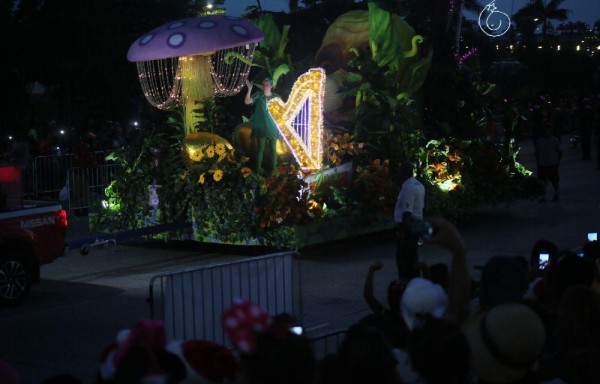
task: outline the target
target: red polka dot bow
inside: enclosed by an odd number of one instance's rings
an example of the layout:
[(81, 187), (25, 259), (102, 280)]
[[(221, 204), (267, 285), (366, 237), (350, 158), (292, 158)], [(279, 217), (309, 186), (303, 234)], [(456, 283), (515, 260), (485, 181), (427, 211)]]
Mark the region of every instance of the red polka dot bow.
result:
[(244, 353), (252, 353), (256, 351), (256, 333), (266, 332), (272, 324), (272, 317), (268, 312), (258, 305), (252, 302), (243, 300), (239, 300), (230, 308), (224, 311), (222, 318), (224, 329), (234, 346)]

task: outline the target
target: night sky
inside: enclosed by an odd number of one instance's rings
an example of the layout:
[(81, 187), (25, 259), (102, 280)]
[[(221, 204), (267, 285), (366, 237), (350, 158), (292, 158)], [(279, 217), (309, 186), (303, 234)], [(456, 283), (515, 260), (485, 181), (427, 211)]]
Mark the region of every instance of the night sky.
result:
[[(591, 26), (598, 20), (600, 20), (600, 0), (566, 0), (562, 3), (561, 8), (569, 9), (572, 11), (569, 15), (569, 21), (582, 21)], [(229, 14), (233, 16), (238, 16), (242, 13), (244, 13), (247, 6), (258, 4), (255, 0), (225, 0), (225, 6)], [(508, 14), (514, 13), (527, 4), (528, 0), (495, 0), (497, 8)], [(288, 0), (260, 0), (264, 10), (277, 11), (288, 11)], [(484, 0), (480, 2), (483, 6), (491, 1)]]

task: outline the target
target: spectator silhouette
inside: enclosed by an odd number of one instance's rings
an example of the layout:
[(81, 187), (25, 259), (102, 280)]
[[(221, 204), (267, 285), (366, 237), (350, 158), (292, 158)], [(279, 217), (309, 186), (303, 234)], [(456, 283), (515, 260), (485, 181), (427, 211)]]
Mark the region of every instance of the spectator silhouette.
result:
[(247, 301), (239, 301), (223, 313), (223, 322), (225, 330), (230, 339), (239, 352), (240, 372), (242, 382), (249, 384), (272, 384), (279, 383), (302, 384), (310, 384), (315, 376), (316, 360), (308, 339), (304, 334), (300, 335), (290, 331), (291, 325), (295, 324), (295, 320), (288, 314), (280, 314), (273, 317), (257, 304)]
[(208, 382), (215, 383), (228, 383), (234, 381), (238, 372), (239, 366), (234, 354), (225, 346), (206, 340), (174, 340), (166, 345), (166, 350), (178, 357), (180, 362), (184, 365), (185, 377), (180, 383), (190, 384), (197, 383), (199, 384)]
[(448, 305), (448, 297), (445, 291), (441, 286), (423, 278), (412, 278), (409, 282), (404, 291), (401, 301), (401, 309), (402, 315), (407, 326), (410, 330), (414, 329), (418, 323), (419, 316), (426, 314), (437, 318), (441, 318), (445, 316)]
[(545, 125), (543, 129), (542, 134), (537, 140), (535, 146), (535, 153), (537, 168), (538, 178), (544, 182), (544, 195), (540, 201), (545, 201), (545, 189), (547, 181), (552, 185), (554, 192), (553, 201), (558, 201), (559, 197), (559, 183), (560, 179), (559, 174), (559, 166), (562, 155), (562, 151), (560, 146), (560, 142), (556, 137), (552, 135), (550, 126)]
[[(543, 300), (544, 291), (547, 281), (548, 270), (555, 264), (558, 253), (558, 246), (553, 242), (546, 239), (539, 239), (534, 244), (531, 250), (530, 257), (528, 279), (528, 289), (524, 296), (524, 297), (528, 299)], [(540, 265), (540, 254), (548, 254), (548, 263), (544, 265)]]
[(579, 285), (591, 287), (596, 275), (596, 266), (589, 260), (579, 256), (575, 253), (570, 251), (561, 251), (558, 256), (555, 264), (548, 270), (548, 280), (546, 288), (545, 304), (550, 312), (555, 313), (563, 294), (568, 288)]
[[(446, 318), (458, 324), (462, 324), (468, 316), (469, 312), (469, 304), (471, 296), (471, 279), (467, 268), (466, 257), (466, 247), (464, 241), (457, 228), (450, 222), (444, 218), (434, 217), (430, 217), (426, 219), (434, 227), (434, 232), (432, 236), (425, 239), (426, 243), (443, 247), (449, 251), (451, 255), (450, 269), (448, 280), (448, 303), (445, 315)], [(445, 289), (438, 285), (443, 291)]]
[(425, 383), (430, 384), (467, 383), (471, 373), (470, 354), (468, 342), (464, 333), (458, 325), (446, 319), (442, 319), (429, 315), (421, 315), (418, 324), (411, 332), (408, 339), (408, 351), (413, 369), (418, 373)]
[(528, 274), (528, 262), (523, 256), (508, 256), (496, 255), (489, 259), (484, 266), (481, 274), (480, 285), (480, 295), (479, 299), (481, 308), (490, 308), (500, 304), (519, 301), (523, 299), (528, 286), (527, 276)]
[(406, 280), (397, 279), (393, 280), (388, 284), (387, 291), (387, 307), (378, 300), (373, 293), (374, 277), (375, 272), (381, 270), (383, 264), (379, 261), (370, 265), (366, 277), (363, 290), (363, 297), (371, 310), (373, 314), (368, 315), (360, 321), (364, 324), (369, 324), (381, 330), (393, 347), (404, 347), (406, 344), (406, 339), (408, 332), (400, 311), (400, 300), (407, 284)]
[(441, 286), (446, 290), (450, 289), (449, 288), (449, 266), (445, 263), (436, 263), (428, 266), (429, 277), (432, 282)]
[(557, 377), (570, 384), (600, 383), (600, 368), (598, 364), (600, 360), (600, 295), (588, 287), (578, 285), (566, 289), (560, 301), (557, 312), (556, 326), (553, 331), (553, 339), (557, 342), (547, 347), (547, 353), (541, 364), (541, 374), (546, 378)]
[(128, 384), (154, 380), (179, 381), (185, 377), (185, 367), (177, 357), (166, 350), (166, 330), (163, 322), (158, 320), (142, 319), (133, 328), (120, 331), (115, 339), (108, 344), (100, 353), (100, 365), (96, 376), (98, 384)]
[(509, 302), (510, 303), (499, 304), (479, 313), (467, 322), (464, 329), (471, 353), (472, 361), (472, 370), (479, 383), (513, 384), (536, 383), (536, 377), (535, 368), (544, 346), (546, 331), (543, 323), (537, 312), (523, 303)]
[(397, 361), (393, 353), (390, 345), (383, 334), (374, 328), (356, 324), (350, 327), (346, 335), (339, 348), (340, 382), (348, 384), (381, 383), (395, 383), (397, 375), (396, 370)]
[(600, 243), (597, 241), (588, 241), (586, 242), (585, 242), (582, 248), (583, 257), (588, 260), (589, 260), (595, 263), (598, 258), (600, 258)]

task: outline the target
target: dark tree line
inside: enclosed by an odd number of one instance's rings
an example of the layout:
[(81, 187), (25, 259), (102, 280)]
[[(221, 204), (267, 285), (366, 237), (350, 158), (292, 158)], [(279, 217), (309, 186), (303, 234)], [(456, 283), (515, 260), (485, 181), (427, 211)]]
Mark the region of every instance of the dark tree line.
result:
[[(0, 67), (0, 77), (5, 101), (0, 104), (0, 129), (3, 135), (24, 132), (32, 125), (34, 117), (56, 120), (68, 126), (84, 129), (89, 119), (100, 121), (113, 120), (125, 122), (137, 115), (152, 110), (145, 101), (138, 83), (135, 64), (126, 60), (128, 48), (142, 34), (168, 21), (200, 14), (207, 4), (205, 0), (0, 0), (0, 41), (3, 51)], [(495, 59), (493, 46), (497, 43), (482, 35), (472, 21), (466, 20), (456, 7), (473, 10), (479, 5), (473, 0), (458, 0), (453, 3), (455, 8), (451, 13), (448, 0), (379, 0), (380, 5), (404, 17), (417, 33), (426, 36), (426, 44), (434, 48), (434, 62), (453, 67), (458, 35), (463, 37), (459, 47), (479, 47), (479, 57), (470, 64), (476, 64), (482, 70)], [(339, 15), (353, 9), (366, 9), (368, 1), (338, 0), (302, 0), (289, 2), (291, 13), (276, 13), (275, 18), (278, 24), (291, 24), (288, 48), (294, 60), (309, 60), (316, 51), (327, 28)], [(564, 0), (554, 0), (547, 4), (536, 0), (515, 15), (515, 23), (523, 36), (527, 34), (530, 20), (538, 19), (537, 24), (549, 33), (549, 21), (563, 20), (567, 11), (559, 7)], [(248, 7), (248, 17), (262, 9), (258, 1), (256, 7)], [(536, 60), (533, 56), (522, 56), (522, 60)], [(218, 6), (223, 5), (223, 0), (212, 1)]]
[(0, 63), (0, 77), (10, 101), (1, 105), (0, 116), (2, 132), (16, 134), (31, 125), (33, 117), (38, 115), (74, 126), (83, 125), (88, 118), (100, 120), (125, 120), (132, 110), (139, 109), (142, 96), (138, 82), (135, 64), (127, 61), (126, 56), (130, 45), (142, 34), (167, 21), (193, 15), (197, 10), (196, 4), (185, 0), (85, 0), (22, 0), (0, 2), (1, 45), (4, 59)]

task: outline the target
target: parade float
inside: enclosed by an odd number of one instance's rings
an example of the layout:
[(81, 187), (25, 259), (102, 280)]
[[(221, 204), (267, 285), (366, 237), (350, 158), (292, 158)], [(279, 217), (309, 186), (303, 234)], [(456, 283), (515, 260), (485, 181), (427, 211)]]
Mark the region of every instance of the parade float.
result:
[[(529, 173), (516, 162), (517, 151), (503, 153), (476, 140), (427, 137), (421, 116), (420, 94), (432, 62), (433, 50), (402, 18), (369, 2), (368, 9), (343, 13), (329, 27), (312, 63), (306, 68), (294, 64), (286, 51), (289, 26), (278, 29), (269, 13), (251, 21), (222, 14), (177, 20), (161, 26), (138, 38), (129, 49), (128, 60), (136, 63), (143, 94), (152, 106), (170, 112), (165, 128), (150, 131), (138, 154), (123, 148), (108, 157), (122, 165), (122, 174), (105, 189), (107, 199), (92, 221), (95, 231), (114, 232), (169, 223), (190, 223), (176, 234), (177, 238), (232, 244), (257, 244), (291, 249), (393, 228), (393, 209), (399, 188), (396, 176), (398, 162), (409, 159), (418, 164), (418, 176), (427, 187), (427, 214), (438, 214), (457, 219), (464, 210), (459, 206), (480, 203), (482, 193), (494, 195), (491, 183), (504, 189)], [(220, 100), (239, 93), (249, 76), (257, 80), (269, 75), (275, 84), (283, 78), (292, 86), (279, 92), (284, 95), (269, 102), (268, 109), (279, 130), (278, 165), (271, 175), (257, 175), (250, 166), (256, 149), (251, 139), (252, 124), (247, 121), (230, 126), (216, 123), (229, 112), (220, 109)], [(481, 94), (490, 90), (482, 86)]]

